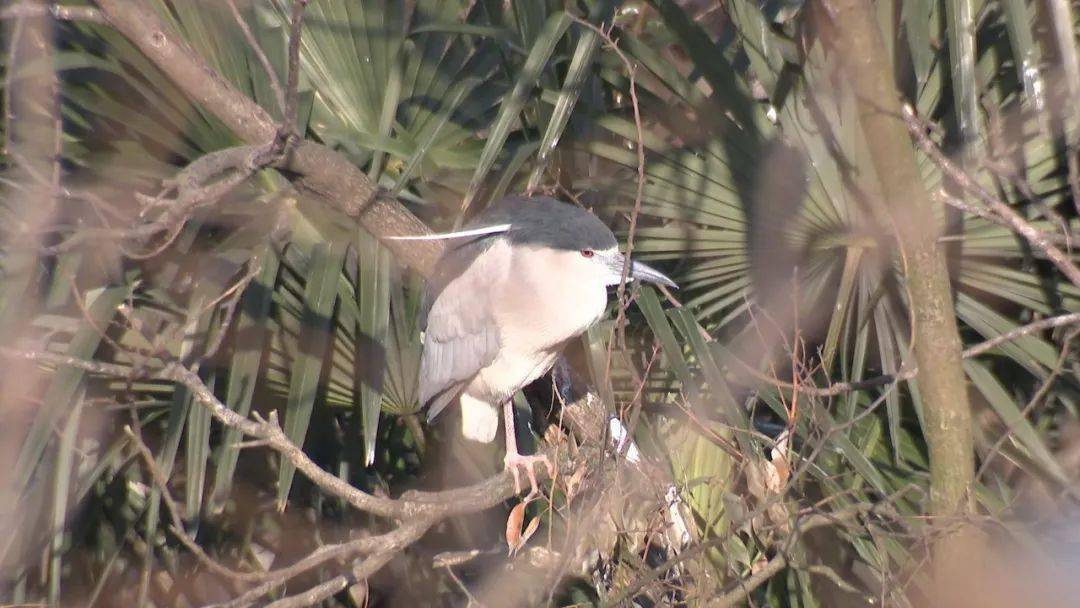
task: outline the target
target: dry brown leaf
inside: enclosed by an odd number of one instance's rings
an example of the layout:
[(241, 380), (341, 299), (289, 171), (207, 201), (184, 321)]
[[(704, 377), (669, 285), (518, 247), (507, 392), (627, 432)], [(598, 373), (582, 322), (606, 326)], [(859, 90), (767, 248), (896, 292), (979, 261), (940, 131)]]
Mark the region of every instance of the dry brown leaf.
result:
[(525, 503), (521, 502), (514, 506), (508, 516), (506, 524), (505, 536), (508, 546), (510, 554), (513, 554), (523, 543), (521, 535), (521, 529), (526, 507)]
[(540, 522), (540, 518), (536, 517), (530, 521), (521, 537), (520, 543), (522, 545), (526, 544), (531, 537), (535, 534), (539, 527)]

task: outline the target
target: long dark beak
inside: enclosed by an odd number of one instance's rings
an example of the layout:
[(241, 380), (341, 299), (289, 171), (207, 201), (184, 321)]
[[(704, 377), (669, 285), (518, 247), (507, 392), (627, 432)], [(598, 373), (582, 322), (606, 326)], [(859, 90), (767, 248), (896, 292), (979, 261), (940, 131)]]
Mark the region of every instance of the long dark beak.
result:
[(630, 276), (636, 280), (663, 285), (671, 288), (678, 289), (677, 284), (664, 274), (645, 264), (639, 261), (631, 260), (631, 269)]

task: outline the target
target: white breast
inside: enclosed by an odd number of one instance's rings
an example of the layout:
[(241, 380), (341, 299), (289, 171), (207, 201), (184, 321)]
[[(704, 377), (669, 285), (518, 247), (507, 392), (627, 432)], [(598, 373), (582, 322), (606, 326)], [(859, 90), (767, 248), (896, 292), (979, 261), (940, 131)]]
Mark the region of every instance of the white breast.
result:
[(529, 251), (515, 251), (511, 269), (499, 293), (499, 300), (492, 310), (500, 329), (500, 352), (494, 361), (480, 372), (466, 388), (466, 393), (489, 402), (500, 402), (548, 371), (560, 351), (567, 341), (580, 335), (603, 315), (607, 301), (607, 292), (602, 280), (595, 276), (589, 265), (580, 261), (578, 252), (564, 252), (545, 249), (536, 249)]
[(543, 351), (561, 347), (566, 341), (581, 334), (602, 316), (607, 302), (607, 291), (601, 278), (597, 276), (593, 265), (585, 262), (577, 252), (546, 249), (516, 250), (503, 296), (504, 306), (499, 307), (504, 345), (513, 345), (517, 350)]

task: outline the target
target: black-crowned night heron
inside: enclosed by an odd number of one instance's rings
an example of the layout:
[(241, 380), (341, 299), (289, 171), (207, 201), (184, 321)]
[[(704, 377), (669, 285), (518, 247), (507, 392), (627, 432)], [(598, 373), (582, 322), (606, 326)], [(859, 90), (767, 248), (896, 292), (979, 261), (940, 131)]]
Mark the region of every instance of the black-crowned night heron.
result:
[[(614, 234), (599, 218), (584, 209), (549, 198), (506, 197), (485, 210), (460, 231), (426, 238), (448, 239), (447, 247), (426, 290), (421, 326), (425, 332), (420, 375), (420, 399), (428, 408), (429, 422), (460, 396), (463, 435), (486, 444), (496, 438), (500, 405), (505, 422), (506, 453), (504, 464), (513, 474), (517, 491), (522, 492), (519, 470), (524, 468), (534, 494), (538, 490), (534, 466), (541, 462), (551, 472), (551, 464), (545, 456), (522, 456), (516, 448), (512, 395), (548, 371), (566, 344), (599, 320), (606, 309), (608, 287), (619, 284), (627, 259), (619, 250)], [(631, 261), (628, 278), (674, 286), (670, 278), (639, 262)]]

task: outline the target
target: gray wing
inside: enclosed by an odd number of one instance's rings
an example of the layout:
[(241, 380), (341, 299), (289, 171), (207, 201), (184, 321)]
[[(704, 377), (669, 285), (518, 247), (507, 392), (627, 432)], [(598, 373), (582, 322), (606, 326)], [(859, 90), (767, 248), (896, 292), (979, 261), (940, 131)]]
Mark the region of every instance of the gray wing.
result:
[(493, 361), (500, 348), (499, 332), (490, 309), (491, 300), (498, 292), (499, 284), (506, 273), (500, 254), (506, 250), (505, 242), (456, 252), (440, 263), (442, 267), (429, 287), (430, 307), (426, 315), (426, 327), (420, 369), (420, 401), (428, 406), (428, 421), (434, 419), (458, 394), (469, 380)]

